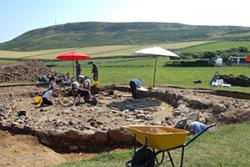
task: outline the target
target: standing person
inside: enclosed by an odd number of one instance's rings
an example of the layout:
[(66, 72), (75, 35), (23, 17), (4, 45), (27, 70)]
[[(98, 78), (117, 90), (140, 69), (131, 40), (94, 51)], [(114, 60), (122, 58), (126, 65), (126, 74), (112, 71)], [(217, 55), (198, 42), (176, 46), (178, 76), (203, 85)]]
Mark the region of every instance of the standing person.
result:
[(75, 64), (76, 72), (76, 78), (79, 83), (79, 75), (81, 75), (81, 66), (78, 60), (75, 60), (75, 62), (76, 66)]
[(129, 84), (130, 84), (131, 91), (132, 93), (132, 97), (134, 98), (138, 98), (137, 92), (137, 88), (140, 88), (141, 86), (141, 80), (137, 79), (132, 79), (134, 80), (131, 80)]
[(43, 93), (42, 98), (42, 102), (40, 106), (41, 107), (52, 105), (53, 105), (52, 98), (52, 90), (55, 88), (51, 87), (49, 89)]
[(92, 64), (92, 68), (93, 78), (94, 81), (98, 81), (98, 65), (94, 62), (93, 61), (89, 63)]

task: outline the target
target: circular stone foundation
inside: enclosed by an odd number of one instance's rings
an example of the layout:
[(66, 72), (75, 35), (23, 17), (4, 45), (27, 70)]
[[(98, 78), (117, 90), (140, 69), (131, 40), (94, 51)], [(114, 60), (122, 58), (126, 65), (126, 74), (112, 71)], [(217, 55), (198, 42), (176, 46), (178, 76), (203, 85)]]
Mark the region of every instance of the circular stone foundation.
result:
[[(35, 96), (46, 89), (30, 86), (23, 87), (0, 88), (1, 93), (0, 98), (0, 129), (10, 131), (14, 133), (29, 134), (37, 137), (40, 142), (60, 152), (73, 152), (84, 151), (93, 152), (106, 150), (131, 145), (133, 140), (125, 131), (122, 127), (126, 125), (136, 124), (137, 125), (155, 125), (174, 126), (177, 121), (186, 118), (193, 120), (198, 120), (205, 123), (231, 123), (245, 121), (250, 119), (249, 104), (249, 100), (236, 99), (192, 91), (173, 89), (158, 89), (157, 91), (143, 92), (139, 92), (140, 99), (133, 99), (127, 86), (115, 87), (104, 89), (98, 94), (94, 95), (98, 101), (97, 105), (91, 105), (82, 101), (79, 105), (73, 107), (73, 97), (69, 96), (65, 96), (60, 92), (53, 99), (54, 105), (41, 108), (33, 104)], [(16, 116), (19, 111), (25, 111), (23, 116)], [(109, 93), (111, 89), (114, 93)]]

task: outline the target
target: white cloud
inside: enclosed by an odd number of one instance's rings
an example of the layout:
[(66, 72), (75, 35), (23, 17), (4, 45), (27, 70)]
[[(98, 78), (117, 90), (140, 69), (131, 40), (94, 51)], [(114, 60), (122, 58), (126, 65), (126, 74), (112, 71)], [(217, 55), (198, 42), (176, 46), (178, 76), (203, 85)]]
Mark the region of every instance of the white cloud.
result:
[(140, 21), (168, 22), (179, 22), (188, 24), (207, 25), (235, 25), (250, 26), (249, 17), (250, 15), (248, 7), (250, 6), (250, 2), (246, 0), (229, 1), (227, 0), (212, 0), (208, 1), (202, 0), (133, 0), (136, 2), (128, 1), (127, 5), (121, 6), (114, 9), (110, 13), (104, 20), (109, 21), (121, 22)]

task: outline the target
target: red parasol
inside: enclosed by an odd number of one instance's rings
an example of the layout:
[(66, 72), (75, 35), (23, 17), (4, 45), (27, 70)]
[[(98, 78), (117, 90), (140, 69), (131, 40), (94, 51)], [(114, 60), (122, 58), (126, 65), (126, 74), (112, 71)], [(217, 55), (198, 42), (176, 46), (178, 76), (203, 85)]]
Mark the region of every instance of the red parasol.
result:
[(245, 57), (246, 61), (246, 62), (250, 62), (250, 54)]
[(86, 59), (90, 58), (90, 56), (85, 54), (82, 54), (78, 52), (67, 52), (69, 53), (62, 54), (56, 57), (57, 59), (64, 60), (69, 60), (73, 61), (73, 75), (74, 73), (74, 60)]
[(67, 52), (69, 53), (62, 54), (56, 57), (57, 59), (64, 60), (72, 60), (87, 59), (91, 57), (85, 54), (82, 54), (78, 52)]

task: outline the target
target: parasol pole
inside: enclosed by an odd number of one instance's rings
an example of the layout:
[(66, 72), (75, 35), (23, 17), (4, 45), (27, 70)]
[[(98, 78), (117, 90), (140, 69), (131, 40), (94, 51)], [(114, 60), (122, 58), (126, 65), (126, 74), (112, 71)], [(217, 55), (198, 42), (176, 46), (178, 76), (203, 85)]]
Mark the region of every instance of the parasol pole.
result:
[(155, 87), (156, 74), (157, 60), (157, 56), (155, 54), (154, 58), (155, 56), (155, 61), (154, 70), (154, 74), (153, 87)]
[(74, 59), (72, 65), (73, 63), (73, 72), (72, 76), (76, 75), (74, 73)]

